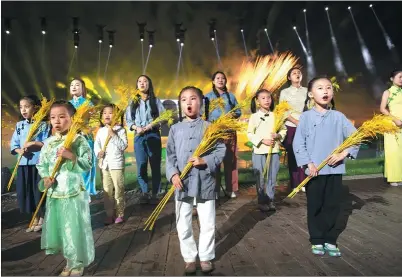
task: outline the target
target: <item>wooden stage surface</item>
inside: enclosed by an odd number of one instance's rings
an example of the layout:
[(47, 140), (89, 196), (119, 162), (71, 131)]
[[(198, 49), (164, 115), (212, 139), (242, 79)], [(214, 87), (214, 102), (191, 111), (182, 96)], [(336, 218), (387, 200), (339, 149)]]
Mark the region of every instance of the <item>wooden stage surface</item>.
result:
[[(391, 187), (385, 184), (382, 178), (345, 181), (345, 200), (342, 206), (342, 215), (339, 220), (339, 230), (346, 228), (341, 234), (338, 242), (343, 255), (339, 258), (313, 256), (310, 251), (306, 221), (306, 197), (301, 191), (293, 200), (283, 201), (277, 204), (278, 210), (274, 213), (261, 213), (256, 207), (254, 188), (242, 188), (237, 199), (226, 200), (221, 199), (217, 214), (216, 251), (215, 270), (210, 274), (219, 276), (232, 275), (350, 275), (402, 275), (402, 187)], [(173, 202), (170, 201), (157, 222), (152, 233), (142, 230), (143, 224), (152, 211), (153, 206), (139, 206), (137, 193), (127, 192), (126, 222), (121, 225), (103, 226), (104, 215), (103, 202), (97, 199), (91, 203), (92, 223), (96, 252), (95, 262), (85, 270), (85, 275), (155, 275), (184, 275), (184, 263), (180, 253), (174, 218)], [(40, 233), (25, 233), (29, 218), (21, 215), (15, 205), (15, 201), (2, 200), (2, 258), (1, 275), (59, 275), (65, 264), (61, 255), (47, 256), (40, 249)], [(198, 239), (198, 222), (195, 217), (192, 223)], [(278, 191), (278, 201), (285, 196), (283, 192)]]

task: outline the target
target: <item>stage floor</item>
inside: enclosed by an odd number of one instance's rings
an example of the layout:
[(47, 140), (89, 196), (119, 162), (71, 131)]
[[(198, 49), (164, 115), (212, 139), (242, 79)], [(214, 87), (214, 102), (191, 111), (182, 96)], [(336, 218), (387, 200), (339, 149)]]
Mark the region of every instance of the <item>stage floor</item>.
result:
[[(338, 222), (341, 231), (347, 221), (346, 230), (340, 235), (339, 246), (343, 254), (342, 258), (314, 257), (310, 252), (306, 220), (306, 198), (302, 192), (292, 200), (278, 203), (278, 211), (274, 213), (262, 213), (256, 209), (254, 188), (242, 188), (238, 199), (221, 200), (221, 204), (217, 210), (216, 257), (215, 264), (216, 268), (212, 275), (222, 276), (227, 275), (283, 275), (402, 275), (402, 187), (389, 187), (382, 179), (343, 181), (350, 188), (345, 190), (345, 199), (342, 216)], [(126, 222), (121, 225), (103, 226), (104, 215), (103, 202), (95, 199), (91, 204), (93, 232), (96, 243), (96, 260), (86, 271), (85, 275), (155, 275), (183, 275), (184, 264), (180, 254), (179, 243), (175, 229), (175, 221), (172, 200), (168, 204), (156, 224), (154, 232), (142, 231), (143, 224), (152, 211), (152, 206), (139, 206), (138, 195), (132, 192), (127, 192)], [(29, 219), (19, 214), (13, 199), (2, 199), (2, 275), (58, 275), (65, 265), (61, 255), (47, 256), (40, 249), (40, 233), (24, 233)], [(196, 237), (198, 238), (198, 221), (194, 219), (193, 224)], [(279, 199), (284, 193), (278, 191)]]

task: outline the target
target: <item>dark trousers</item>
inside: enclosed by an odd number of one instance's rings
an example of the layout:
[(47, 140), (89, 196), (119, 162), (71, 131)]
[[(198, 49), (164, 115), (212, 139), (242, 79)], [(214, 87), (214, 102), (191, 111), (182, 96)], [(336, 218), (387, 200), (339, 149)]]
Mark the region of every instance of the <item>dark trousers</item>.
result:
[[(42, 196), (42, 192), (39, 191), (38, 184), (41, 178), (37, 170), (36, 165), (26, 165), (22, 166), (19, 166), (17, 170), (16, 184), (17, 198), (18, 205), (20, 209), (21, 213), (33, 214)], [(44, 217), (45, 207), (45, 202), (43, 202), (39, 211), (38, 216)]]
[(151, 131), (139, 136), (135, 137), (134, 144), (134, 150), (136, 159), (137, 169), (137, 176), (138, 182), (143, 193), (148, 193), (148, 176), (147, 171), (148, 159), (150, 164), (152, 173), (152, 194), (156, 194), (159, 193), (161, 180), (161, 139), (159, 131)]
[(287, 128), (287, 133), (285, 138), (283, 142), (283, 145), (287, 152), (288, 162), (288, 166), (290, 178), (290, 186), (292, 189), (298, 186), (306, 177), (305, 173), (303, 168), (297, 166), (297, 164), (294, 153), (293, 148), (293, 142), (296, 130), (296, 127), (286, 126)]
[(307, 202), (307, 214), (308, 228), (310, 237), (310, 241), (313, 245), (326, 243), (335, 244), (339, 235), (339, 232), (336, 227), (336, 223), (340, 212), (342, 189), (342, 175), (337, 174), (335, 175), (320, 175), (312, 179), (306, 186)]

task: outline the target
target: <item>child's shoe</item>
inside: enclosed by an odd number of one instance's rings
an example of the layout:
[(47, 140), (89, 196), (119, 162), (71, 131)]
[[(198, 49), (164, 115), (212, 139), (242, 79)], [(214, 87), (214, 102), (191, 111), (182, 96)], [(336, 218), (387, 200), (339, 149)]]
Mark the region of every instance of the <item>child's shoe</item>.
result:
[(30, 232), (33, 232), (34, 231), (36, 226), (38, 225), (39, 221), (39, 219), (37, 218), (35, 218), (33, 223), (31, 227), (29, 227), (24, 231), (28, 233)]
[(117, 217), (114, 223), (116, 224), (120, 224), (124, 222), (124, 218), (122, 217)]
[(276, 207), (273, 201), (270, 201), (268, 205), (269, 211), (276, 211)]
[(60, 272), (59, 276), (70, 276), (71, 272), (71, 269), (68, 269), (66, 266), (61, 273)]
[(191, 262), (189, 263), (185, 263), (185, 273), (188, 274), (192, 274), (196, 272), (196, 264), (195, 262)]
[(337, 246), (332, 244), (326, 243), (325, 244), (324, 248), (327, 253), (328, 251), (329, 256), (334, 257), (339, 257), (341, 256), (341, 252), (340, 251), (337, 247)]
[(237, 198), (237, 196), (235, 192), (231, 192), (230, 194), (230, 198), (233, 198), (231, 199)]
[(312, 248), (312, 252), (314, 255), (318, 255), (320, 256), (325, 255), (325, 247), (324, 249), (323, 245), (312, 245), (311, 250)]
[(33, 229), (34, 232), (38, 232), (42, 230), (43, 220), (43, 218), (40, 218), (38, 223)]
[(399, 184), (400, 183), (394, 182), (389, 184), (392, 186), (397, 187)]
[(213, 269), (213, 265), (211, 261), (201, 261), (200, 263), (201, 267), (201, 271), (204, 273), (207, 273), (212, 271)]
[(70, 276), (83, 276), (84, 268), (82, 267), (80, 268), (76, 268), (71, 270)]

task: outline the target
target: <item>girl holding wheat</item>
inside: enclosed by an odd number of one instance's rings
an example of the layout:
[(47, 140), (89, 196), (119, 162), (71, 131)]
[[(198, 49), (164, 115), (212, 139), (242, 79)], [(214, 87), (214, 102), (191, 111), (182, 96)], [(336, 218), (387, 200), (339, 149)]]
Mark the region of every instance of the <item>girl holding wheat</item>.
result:
[[(72, 125), (72, 117), (76, 110), (70, 103), (62, 100), (54, 103), (50, 111), (50, 121), (57, 134), (45, 140), (40, 156), (40, 160), (36, 167), (42, 179), (39, 184), (39, 190), (47, 191), (46, 212), (41, 241), (41, 248), (46, 250), (47, 255), (62, 253), (66, 260), (67, 264), (60, 276), (78, 276), (83, 275), (84, 267), (88, 266), (94, 259), (95, 252), (89, 207), (84, 186), (83, 174), (92, 168), (92, 152), (88, 143), (84, 137), (69, 130)], [(61, 156), (62, 160), (61, 167), (57, 168), (61, 165), (58, 161)], [(70, 145), (67, 149), (63, 146)]]
[[(22, 120), (17, 123), (10, 142), (11, 154), (15, 155), (19, 154), (21, 156), (17, 171), (16, 187), (17, 195), (17, 201), (21, 212), (31, 214), (34, 212), (41, 198), (42, 194), (38, 189), (38, 185), (40, 178), (36, 165), (38, 162), (40, 151), (43, 145), (43, 141), (49, 136), (50, 130), (50, 126), (45, 122), (40, 122), (35, 133), (33, 141), (27, 141), (30, 131), (34, 124), (33, 119), (35, 113), (38, 112), (41, 103), (37, 96), (33, 95), (22, 97), (19, 104)], [(29, 228), (25, 232), (40, 231), (42, 228), (44, 212), (44, 208), (41, 208), (39, 216), (35, 217), (34, 224)]]
[[(275, 210), (274, 199), (276, 179), (280, 164), (279, 153), (279, 148), (278, 141), (283, 141), (286, 134), (286, 129), (282, 124), (282, 128), (278, 133), (274, 132), (275, 118), (276, 115), (272, 112), (274, 109), (274, 101), (271, 93), (264, 89), (260, 89), (251, 101), (251, 109), (252, 115), (250, 116), (247, 133), (249, 139), (253, 145), (252, 161), (254, 170), (257, 175), (257, 184), (258, 206), (261, 211), (266, 211)], [(263, 172), (267, 157), (266, 156), (271, 154), (270, 160), (271, 158), (268, 174), (268, 178), (264, 178)], [(269, 154), (269, 147), (273, 147), (272, 153)], [(257, 103), (258, 102), (259, 109), (257, 112)]]
[[(87, 93), (85, 82), (81, 79), (75, 77), (70, 84), (70, 93), (73, 98), (69, 101), (74, 107), (76, 109), (80, 107), (85, 101), (87, 101), (86, 97)], [(85, 184), (86, 191), (91, 195), (96, 195), (96, 183), (95, 185), (96, 177), (96, 168), (95, 164), (96, 158), (94, 154), (93, 154), (92, 159), (92, 167), (90, 171), (84, 173), (83, 176)], [(89, 132), (83, 136), (87, 139), (87, 140), (93, 153), (94, 145), (94, 141), (93, 134)], [(90, 197), (89, 200), (90, 203)]]
[(392, 86), (383, 93), (380, 109), (384, 115), (392, 115), (395, 125), (399, 127), (400, 131), (396, 134), (384, 134), (385, 167), (385, 172), (384, 174), (391, 186), (402, 186), (402, 69), (392, 71), (391, 76)]
[[(162, 147), (160, 131), (160, 123), (155, 126), (151, 123), (155, 119), (165, 110), (160, 100), (155, 96), (152, 81), (147, 75), (140, 75), (137, 80), (137, 87), (139, 94), (137, 101), (133, 101), (128, 107), (126, 111), (126, 124), (130, 131), (135, 131), (134, 147), (137, 169), (137, 177), (142, 193), (140, 200), (140, 204), (158, 204), (158, 195), (160, 191), (161, 175), (161, 155)], [(147, 171), (148, 159), (150, 163), (152, 174), (152, 194), (150, 198), (148, 192), (148, 175)]]
[[(123, 126), (123, 118), (120, 119), (120, 125), (111, 126), (114, 113), (118, 113), (117, 107), (113, 104), (108, 104), (103, 107), (100, 114), (101, 118), (101, 127), (98, 131), (96, 137), (94, 151), (99, 160), (99, 166), (102, 171), (104, 194), (104, 203), (107, 216), (104, 224), (107, 225), (114, 223), (118, 224), (123, 222), (124, 218), (125, 201), (124, 188), (124, 167), (125, 163), (124, 152), (128, 145), (126, 129)], [(110, 137), (110, 141), (107, 145), (105, 151), (103, 151), (108, 137)], [(113, 210), (114, 202), (116, 207), (116, 215)], [(115, 192), (113, 193), (113, 188)]]
[[(176, 187), (176, 223), (181, 252), (185, 262), (185, 269), (186, 273), (194, 273), (196, 270), (196, 259), (198, 254), (201, 264), (201, 268), (203, 272), (208, 272), (213, 269), (211, 261), (215, 258), (215, 203), (218, 193), (216, 187), (215, 173), (217, 168), (223, 160), (225, 153), (225, 145), (220, 142), (215, 145), (206, 153), (201, 157), (192, 157), (195, 151), (202, 141), (204, 134), (209, 123), (200, 118), (200, 113), (203, 99), (203, 95), (200, 89), (193, 87), (184, 87), (179, 94), (179, 112), (180, 122), (172, 126), (169, 133), (166, 151), (167, 155), (166, 164), (166, 178)], [(192, 210), (195, 202), (197, 210), (200, 224), (199, 247), (198, 252), (192, 229)], [(186, 177), (180, 178), (181, 173), (185, 170), (187, 163), (191, 163), (192, 167)], [(183, 110), (185, 117), (182, 121), (181, 114)]]
[[(311, 80), (308, 85), (309, 96), (313, 98), (315, 103), (313, 108), (303, 113), (300, 117), (293, 144), (297, 165), (306, 168), (306, 172), (309, 176), (313, 177), (306, 186), (307, 202), (307, 215), (308, 227), (312, 249), (312, 253), (316, 255), (323, 255), (327, 252), (331, 256), (340, 256), (341, 253), (337, 246), (337, 238), (339, 234), (335, 228), (335, 224), (340, 211), (342, 183), (342, 176), (345, 172), (345, 165), (343, 161), (347, 157), (351, 157), (356, 158), (358, 151), (358, 146), (351, 147), (339, 153), (332, 154), (333, 149), (337, 148), (347, 138), (356, 130), (350, 121), (341, 112), (329, 109), (333, 95), (333, 87), (330, 79), (323, 77), (318, 77)], [(329, 163), (320, 170), (317, 169), (318, 165), (326, 159)]]

